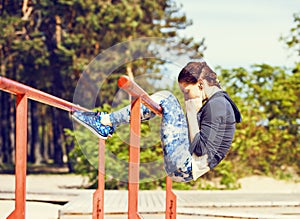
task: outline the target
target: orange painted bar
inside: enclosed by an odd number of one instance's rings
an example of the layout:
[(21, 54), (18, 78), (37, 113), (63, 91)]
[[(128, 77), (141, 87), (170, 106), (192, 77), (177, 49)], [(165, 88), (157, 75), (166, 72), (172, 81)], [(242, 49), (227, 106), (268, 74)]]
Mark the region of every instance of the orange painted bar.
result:
[(128, 219), (142, 219), (138, 212), (138, 202), (139, 180), (139, 176), (140, 154), (140, 132), (141, 122), (140, 117), (141, 97), (134, 97), (131, 104), (130, 127), (130, 140), (129, 157), (128, 180)]
[(4, 90), (5, 91), (16, 95), (21, 94), (26, 94), (27, 98), (55, 107), (68, 111), (72, 111), (75, 109), (84, 111), (88, 111), (88, 110), (84, 108), (54, 96), (36, 89), (20, 83), (4, 77), (0, 76), (0, 90)]
[(93, 197), (93, 206), (92, 219), (104, 219), (104, 200), (105, 180), (105, 140), (101, 139), (99, 139), (99, 147), (98, 151), (99, 155), (98, 156), (98, 187), (96, 191), (94, 192)]
[[(150, 109), (150, 110), (158, 115), (162, 116), (162, 109), (160, 105), (151, 99), (151, 97), (137, 84), (127, 76), (121, 76), (118, 81), (118, 86), (135, 98), (140, 98), (142, 103)], [(172, 182), (171, 178), (167, 176), (166, 179), (166, 206), (165, 219), (176, 219), (176, 196), (172, 190)], [(138, 188), (134, 187), (134, 192), (129, 192), (128, 205), (132, 206), (134, 207), (128, 208), (128, 215), (131, 215), (127, 218), (140, 218), (135, 215), (138, 210), (136, 206), (138, 206), (138, 193), (137, 195)], [(134, 120), (140, 120), (140, 103), (137, 107), (134, 102), (134, 110), (131, 111), (131, 121)], [(140, 122), (134, 121), (134, 123), (130, 124), (131, 128), (131, 133), (139, 137), (140, 137), (140, 132), (134, 132), (136, 127), (138, 123), (140, 129)], [(139, 155), (139, 143), (138, 145), (138, 149), (131, 153), (130, 151), (130, 157), (133, 156), (135, 160)], [(132, 163), (128, 164), (133, 166), (129, 169), (134, 168), (138, 170), (139, 166), (135, 167)]]
[(165, 219), (176, 219), (176, 213), (177, 201), (176, 196), (172, 190), (172, 180), (171, 178), (167, 176), (166, 181), (166, 210)]
[(28, 101), (27, 97), (23, 94), (18, 94), (16, 102), (16, 150), (15, 154), (16, 158), (15, 169), (15, 208), (13, 212), (8, 216), (8, 219), (21, 219), (25, 218), (26, 193), (26, 182), (27, 148), (27, 121), (28, 105)]
[(118, 86), (124, 90), (129, 94), (134, 97), (140, 97), (143, 104), (148, 107), (152, 111), (158, 115), (162, 116), (162, 109), (160, 105), (151, 99), (149, 95), (138, 85), (132, 80), (127, 76), (121, 76), (118, 81)]
[[(16, 168), (15, 208), (13, 212), (8, 217), (8, 219), (25, 219), (26, 194), (27, 144), (27, 127), (28, 99), (30, 99), (55, 107), (68, 111), (78, 110), (89, 111), (89, 110), (59, 98), (4, 77), (0, 76), (0, 89), (13, 94), (17, 95), (16, 118)], [(140, 137), (140, 107), (142, 103), (149, 108), (155, 113), (161, 116), (163, 111), (160, 105), (153, 101), (148, 94), (133, 81), (125, 76), (121, 76), (118, 82), (119, 87), (123, 89), (133, 96), (130, 129), (131, 129), (130, 144), (130, 155), (128, 179), (129, 180), (128, 189), (128, 219), (140, 219), (142, 218), (138, 212), (139, 169)], [(94, 194), (93, 203), (93, 219), (103, 219), (104, 215), (104, 188), (105, 182), (104, 178), (105, 170), (105, 141), (100, 139), (99, 142), (99, 153), (98, 188)], [(166, 218), (172, 219), (176, 219), (176, 196), (172, 191), (172, 180), (167, 176), (166, 183)]]
[[(15, 171), (15, 209), (6, 219), (25, 219), (26, 197), (26, 181), (27, 159), (27, 127), (28, 121), (27, 117), (28, 111), (28, 99), (34, 100), (45, 104), (65, 110), (70, 112), (76, 109), (84, 111), (90, 111), (86, 109), (54, 96), (41, 91), (20, 83), (4, 77), (0, 76), (0, 90), (7, 91), (5, 92), (11, 93), (17, 96), (16, 107), (16, 151), (15, 158), (16, 162)], [(103, 195), (102, 197), (102, 203), (103, 201)]]

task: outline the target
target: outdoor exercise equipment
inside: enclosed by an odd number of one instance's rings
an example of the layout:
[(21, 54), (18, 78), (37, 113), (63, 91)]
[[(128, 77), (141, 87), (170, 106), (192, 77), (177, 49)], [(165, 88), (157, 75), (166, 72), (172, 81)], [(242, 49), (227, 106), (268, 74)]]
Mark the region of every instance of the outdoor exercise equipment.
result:
[[(26, 191), (27, 148), (27, 131), (28, 99), (32, 100), (65, 110), (69, 112), (76, 110), (90, 111), (89, 110), (74, 104), (23, 84), (4, 77), (0, 76), (0, 90), (16, 95), (16, 126), (15, 179), (15, 209), (6, 219), (25, 219)], [(148, 94), (127, 76), (121, 76), (118, 81), (119, 87), (131, 95), (130, 139), (129, 155), (128, 188), (128, 219), (138, 219), (142, 218), (138, 210), (139, 173), (140, 147), (140, 107), (142, 103), (149, 108), (156, 114), (161, 115), (162, 111), (160, 105), (153, 101)], [(93, 196), (93, 219), (104, 219), (104, 213), (105, 157), (105, 140), (99, 138), (99, 150), (98, 183), (98, 187)], [(166, 206), (165, 219), (176, 219), (176, 196), (172, 191), (172, 180), (166, 176)]]

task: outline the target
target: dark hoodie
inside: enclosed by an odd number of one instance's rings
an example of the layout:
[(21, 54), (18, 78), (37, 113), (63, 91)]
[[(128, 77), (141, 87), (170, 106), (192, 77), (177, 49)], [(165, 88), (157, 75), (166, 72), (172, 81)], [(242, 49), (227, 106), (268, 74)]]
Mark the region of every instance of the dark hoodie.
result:
[(224, 158), (228, 151), (231, 145), (234, 136), (235, 128), (235, 123), (238, 123), (242, 121), (241, 115), (237, 107), (233, 101), (232, 101), (227, 93), (223, 91), (216, 92), (211, 98), (210, 97), (207, 101), (202, 107), (198, 113), (197, 116), (198, 123), (200, 130), (196, 135), (192, 143), (191, 142), (190, 152), (200, 156), (207, 154), (209, 167), (212, 169)]

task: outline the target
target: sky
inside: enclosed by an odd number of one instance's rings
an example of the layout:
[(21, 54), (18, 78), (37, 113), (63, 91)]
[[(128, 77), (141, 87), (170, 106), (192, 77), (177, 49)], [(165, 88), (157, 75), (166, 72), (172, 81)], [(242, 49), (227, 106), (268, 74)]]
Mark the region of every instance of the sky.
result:
[(176, 0), (178, 4), (182, 4), (182, 11), (186, 14), (187, 18), (192, 20), (193, 24), (186, 29), (180, 32), (181, 36), (194, 37), (197, 42), (204, 38), (207, 48), (204, 53), (204, 60), (212, 66), (220, 66), (224, 68), (243, 67), (248, 67), (253, 64), (260, 64), (264, 63), (276, 66), (285, 66), (289, 67), (293, 66), (298, 57), (285, 47), (284, 43), (278, 39), (282, 36), (286, 36), (290, 33), (290, 29), (295, 26), (293, 14), (300, 11), (300, 0)]

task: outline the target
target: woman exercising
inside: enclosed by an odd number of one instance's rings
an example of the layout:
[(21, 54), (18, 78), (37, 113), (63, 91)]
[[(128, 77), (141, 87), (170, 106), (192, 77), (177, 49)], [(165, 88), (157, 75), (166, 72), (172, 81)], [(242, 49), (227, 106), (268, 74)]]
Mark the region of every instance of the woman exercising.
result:
[[(179, 86), (184, 95), (186, 111), (186, 117), (178, 101), (174, 95), (168, 91), (162, 91), (151, 95), (152, 99), (161, 105), (163, 112), (161, 130), (161, 138), (164, 156), (164, 163), (167, 174), (175, 181), (186, 182), (197, 179), (220, 163), (224, 158), (231, 146), (235, 130), (235, 124), (241, 122), (241, 115), (237, 107), (226, 92), (221, 88), (215, 72), (204, 62), (190, 62), (183, 68), (179, 74), (178, 79)], [(81, 124), (88, 128), (99, 137), (104, 139), (113, 134), (115, 128), (122, 124), (128, 124), (130, 121), (130, 105), (117, 111), (108, 114), (101, 112), (100, 113), (76, 111), (72, 112), (72, 117)], [(141, 120), (149, 120), (156, 115), (149, 109), (142, 104), (141, 111)]]

